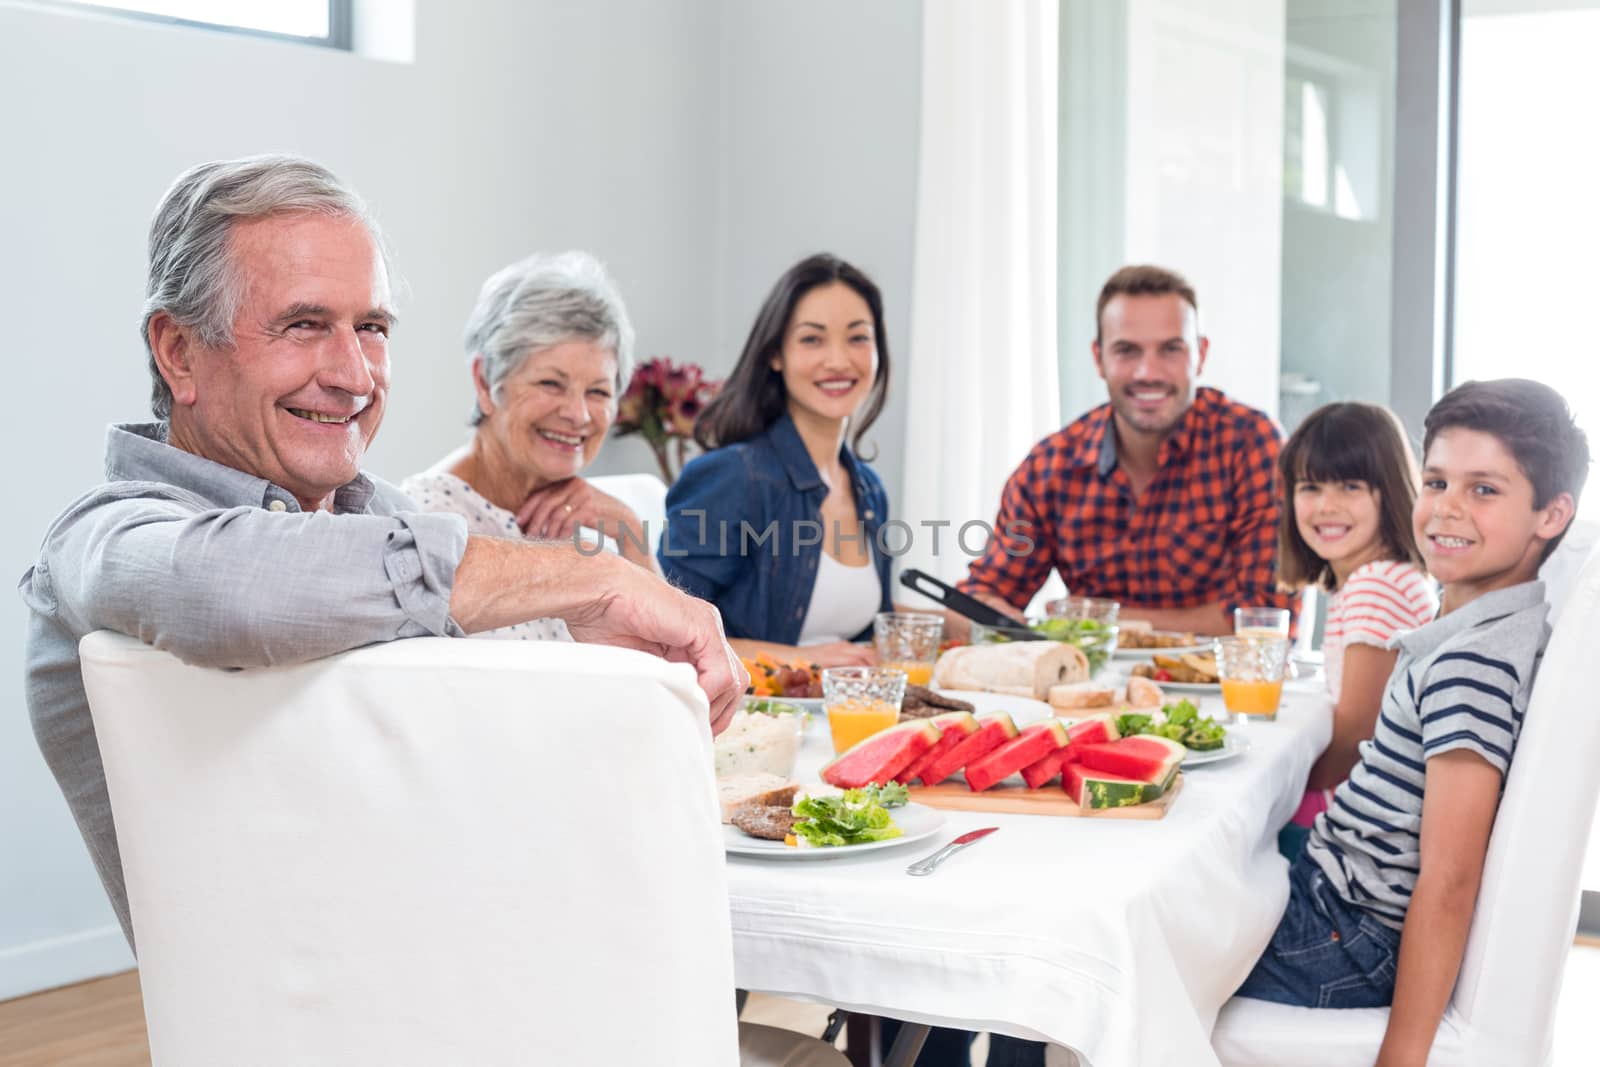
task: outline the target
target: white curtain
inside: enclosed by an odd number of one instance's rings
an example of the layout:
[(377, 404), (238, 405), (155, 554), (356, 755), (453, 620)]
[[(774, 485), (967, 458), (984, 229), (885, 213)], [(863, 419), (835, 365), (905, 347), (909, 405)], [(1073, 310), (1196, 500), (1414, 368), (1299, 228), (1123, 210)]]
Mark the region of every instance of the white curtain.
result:
[[(910, 548), (898, 560), (951, 582), (964, 576), (972, 555), (955, 541), (959, 529), (971, 520), (993, 523), (1005, 480), (1035, 442), (1060, 426), (1057, 360), (1057, 81), (1058, 13), (1056, 0), (930, 0), (924, 6), (921, 141), (910, 351), (904, 380), (908, 401), (904, 486), (896, 499), (895, 516), (909, 524)], [(984, 529), (971, 527), (964, 542), (972, 554), (982, 549)], [(899, 549), (906, 530), (887, 533), (891, 549)], [(942, 521), (936, 554), (932, 537), (935, 523)], [(917, 599), (899, 589), (897, 599)]]

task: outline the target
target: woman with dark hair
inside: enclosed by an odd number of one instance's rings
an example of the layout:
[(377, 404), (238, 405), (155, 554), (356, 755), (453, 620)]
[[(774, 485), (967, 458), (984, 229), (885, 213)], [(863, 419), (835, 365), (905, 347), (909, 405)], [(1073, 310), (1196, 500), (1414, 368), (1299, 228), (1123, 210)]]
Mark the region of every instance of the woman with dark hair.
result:
[(708, 452), (688, 465), (667, 496), (667, 522), (658, 554), (664, 572), (675, 584), (719, 607), (729, 639), (741, 654), (803, 659), (824, 666), (872, 663), (872, 648), (852, 643), (870, 636), (875, 613), (891, 609), (888, 557), (877, 542), (889, 505), (880, 479), (859, 455), (861, 439), (883, 408), (891, 370), (880, 290), (862, 271), (830, 254), (803, 259), (780, 278), (762, 306), (733, 373), (696, 422), (695, 438)]

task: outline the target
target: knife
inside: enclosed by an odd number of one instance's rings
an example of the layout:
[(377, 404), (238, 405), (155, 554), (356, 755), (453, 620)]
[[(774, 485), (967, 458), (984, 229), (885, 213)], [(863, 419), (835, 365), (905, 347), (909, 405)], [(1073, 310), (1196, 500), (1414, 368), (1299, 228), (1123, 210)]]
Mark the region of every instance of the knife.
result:
[(906, 874), (914, 876), (924, 876), (932, 874), (944, 861), (957, 852), (996, 831), (999, 827), (987, 827), (968, 832), (956, 838), (950, 843), (926, 857), (906, 867)]
[(900, 576), (901, 584), (935, 601), (972, 621), (1003, 633), (1012, 640), (1046, 640), (1044, 636), (1030, 629), (1024, 624), (930, 575), (915, 568), (907, 568)]

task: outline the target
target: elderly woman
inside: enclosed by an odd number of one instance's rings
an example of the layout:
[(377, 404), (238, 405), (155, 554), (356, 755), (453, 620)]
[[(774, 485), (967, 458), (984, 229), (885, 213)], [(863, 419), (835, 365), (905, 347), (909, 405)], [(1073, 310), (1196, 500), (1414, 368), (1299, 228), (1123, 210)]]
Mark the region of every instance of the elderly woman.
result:
[[(485, 282), (466, 329), (465, 344), (475, 396), (471, 439), (426, 471), (405, 480), (401, 488), (426, 511), (453, 511), (467, 517), (470, 532), (494, 536), (565, 540), (580, 528), (601, 532), (624, 558), (658, 572), (639, 518), (627, 505), (590, 485), (579, 474), (596, 458), (616, 414), (618, 399), (631, 373), (633, 330), (618, 292), (603, 266), (587, 253), (569, 252), (558, 255), (536, 254), (500, 270)], [(498, 637), (564, 639), (567, 631), (561, 620), (538, 620), (493, 633)]]

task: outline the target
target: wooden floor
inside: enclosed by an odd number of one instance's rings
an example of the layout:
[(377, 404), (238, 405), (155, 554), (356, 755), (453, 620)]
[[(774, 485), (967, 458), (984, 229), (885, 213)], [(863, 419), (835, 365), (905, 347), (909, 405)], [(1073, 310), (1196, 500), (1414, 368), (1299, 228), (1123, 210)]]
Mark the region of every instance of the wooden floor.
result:
[[(150, 1061), (136, 971), (117, 975), (0, 1003), (0, 1067), (149, 1067)], [(1600, 1061), (1600, 1024), (1593, 1007), (1600, 1002), (1600, 943), (1580, 942), (1569, 957), (1556, 1023), (1555, 1067), (1587, 1067)], [(742, 1018), (818, 1035), (823, 1030), (829, 1010), (819, 1005), (753, 994)], [(985, 1046), (980, 1039), (975, 1058), (981, 1065)]]

